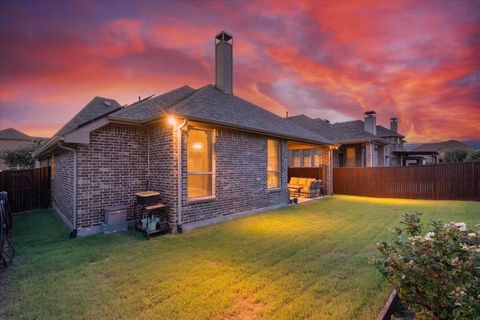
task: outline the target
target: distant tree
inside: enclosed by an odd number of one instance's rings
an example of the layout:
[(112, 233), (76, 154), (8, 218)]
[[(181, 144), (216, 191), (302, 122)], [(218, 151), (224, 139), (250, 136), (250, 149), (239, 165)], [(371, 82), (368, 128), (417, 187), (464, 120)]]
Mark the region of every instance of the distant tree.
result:
[(465, 159), (465, 161), (474, 162), (480, 162), (480, 150), (476, 150), (474, 151), (469, 151)]
[(32, 155), (35, 150), (37, 146), (35, 145), (29, 145), (13, 150), (4, 151), (0, 156), (0, 160), (1, 158), (9, 167), (32, 168), (35, 162)]
[(462, 162), (466, 159), (467, 155), (467, 151), (461, 150), (453, 150), (455, 151), (450, 151), (446, 152), (444, 158), (444, 162), (451, 163), (455, 163)]

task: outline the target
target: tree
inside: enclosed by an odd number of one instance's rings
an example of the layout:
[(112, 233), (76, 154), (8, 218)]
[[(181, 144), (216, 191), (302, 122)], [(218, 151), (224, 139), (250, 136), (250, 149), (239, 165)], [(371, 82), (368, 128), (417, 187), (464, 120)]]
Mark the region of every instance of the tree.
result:
[(455, 151), (450, 151), (446, 152), (444, 157), (444, 161), (448, 163), (454, 163), (463, 162), (467, 156), (467, 151), (461, 150), (453, 150)]
[(17, 149), (4, 151), (0, 156), (0, 160), (1, 159), (10, 167), (32, 168), (35, 162), (32, 155), (35, 150), (37, 146), (33, 144), (32, 145), (24, 146)]
[(465, 161), (474, 162), (480, 162), (480, 150), (476, 150), (474, 151), (469, 151), (465, 159)]

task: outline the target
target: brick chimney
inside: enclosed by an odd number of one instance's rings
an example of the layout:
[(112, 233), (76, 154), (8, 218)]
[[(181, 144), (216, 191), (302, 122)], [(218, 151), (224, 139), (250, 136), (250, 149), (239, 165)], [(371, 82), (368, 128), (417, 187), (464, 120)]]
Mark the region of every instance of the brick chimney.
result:
[(223, 31), (216, 35), (215, 40), (215, 84), (217, 88), (224, 92), (228, 94), (233, 94), (233, 37), (229, 34)]
[(395, 117), (390, 119), (390, 129), (395, 132), (398, 132), (398, 118)]
[(368, 111), (364, 113), (364, 130), (373, 134), (376, 135), (376, 112), (374, 111)]

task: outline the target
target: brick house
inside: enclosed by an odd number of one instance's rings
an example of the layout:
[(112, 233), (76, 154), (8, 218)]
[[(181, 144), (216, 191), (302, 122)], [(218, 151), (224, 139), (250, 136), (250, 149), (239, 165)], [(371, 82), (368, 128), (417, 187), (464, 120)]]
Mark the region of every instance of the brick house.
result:
[(39, 159), (52, 159), (52, 206), (68, 225), (81, 236), (99, 232), (101, 223), (104, 219), (101, 209), (114, 204), (129, 205), (128, 219), (138, 219), (138, 213), (135, 209), (134, 193), (147, 190), (158, 191), (166, 209), (170, 226), (174, 232), (181, 228), (185, 230), (243, 215), (287, 205), (289, 201), (288, 184), (288, 149), (317, 148), (321, 164), (329, 168), (324, 183), (327, 193), (331, 193), (331, 172), (330, 159), (334, 145), (333, 141), (290, 122), (233, 94), (233, 42), (230, 34), (222, 32), (215, 37), (215, 85), (207, 85), (198, 89), (184, 86), (158, 96), (153, 96), (122, 108), (115, 100), (96, 97), (39, 150), (34, 155)]
[[(395, 166), (400, 165), (399, 156), (396, 152), (404, 150), (404, 136), (398, 133), (398, 119), (394, 118), (390, 119), (390, 129), (384, 127), (376, 124), (376, 111), (368, 111), (364, 113), (364, 121), (358, 120), (345, 122), (331, 123), (327, 120), (318, 118), (314, 119), (304, 115), (299, 115), (286, 118), (287, 120), (328, 138), (336, 142), (339, 146), (333, 153), (333, 167), (362, 167)], [(292, 166), (302, 166), (302, 152), (292, 151), (290, 159)]]
[[(13, 128), (9, 128), (0, 130), (0, 154), (6, 151), (10, 151), (29, 146), (36, 146), (42, 143), (42, 142), (47, 139), (38, 137), (32, 137), (20, 131)], [(3, 170), (10, 169), (9, 166), (0, 159), (0, 171)]]

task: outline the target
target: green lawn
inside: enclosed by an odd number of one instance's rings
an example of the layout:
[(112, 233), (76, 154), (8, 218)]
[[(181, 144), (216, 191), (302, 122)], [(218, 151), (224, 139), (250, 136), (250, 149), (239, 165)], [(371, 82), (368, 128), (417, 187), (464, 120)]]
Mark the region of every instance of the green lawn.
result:
[(402, 213), (415, 211), (423, 213), (424, 220), (463, 221), (469, 224), (480, 224), (480, 202), (418, 201), (335, 196), (324, 200), (256, 215), (195, 230), (186, 234), (155, 237), (147, 242), (140, 233), (134, 231), (106, 236), (102, 235), (67, 240), (68, 230), (51, 210), (41, 210), (16, 216), (14, 240), (17, 251), (14, 265), (0, 273), (0, 319), (261, 319), (375, 319), (391, 290), (367, 261), (375, 252), (375, 243), (390, 237), (389, 229), (399, 223)]

